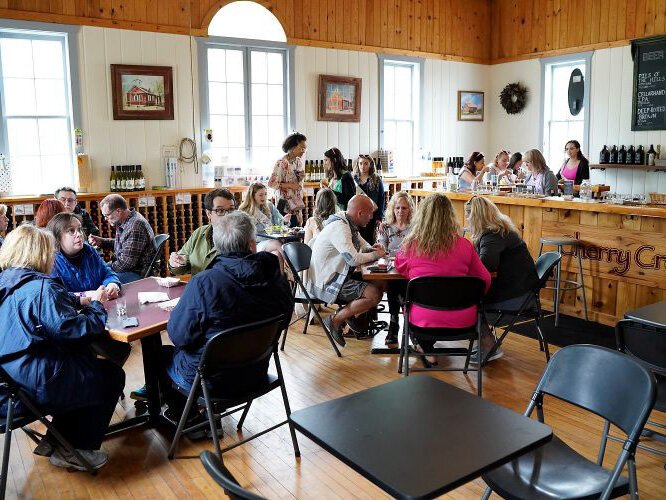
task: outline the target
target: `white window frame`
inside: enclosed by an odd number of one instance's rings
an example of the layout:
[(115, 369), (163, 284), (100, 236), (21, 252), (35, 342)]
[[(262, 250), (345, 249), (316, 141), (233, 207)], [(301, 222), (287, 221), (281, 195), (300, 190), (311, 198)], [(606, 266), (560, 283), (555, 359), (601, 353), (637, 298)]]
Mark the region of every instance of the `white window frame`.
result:
[(384, 68), (385, 64), (391, 64), (400, 65), (400, 63), (411, 65), (418, 74), (419, 80), (417, 88), (419, 93), (417, 100), (417, 105), (412, 108), (418, 113), (418, 117), (412, 117), (413, 128), (412, 149), (412, 163), (409, 170), (409, 175), (415, 175), (414, 169), (417, 167), (417, 156), (419, 151), (423, 144), (423, 129), (422, 122), (424, 114), (424, 78), (425, 60), (421, 58), (402, 56), (395, 56), (382, 54), (378, 54), (379, 72), (379, 144), (381, 149), (386, 149), (384, 130)]
[[(552, 102), (546, 102), (547, 88), (546, 90), (547, 72), (552, 70), (553, 67), (572, 64), (578, 62), (584, 62), (585, 66), (584, 84), (583, 115), (583, 127), (584, 127), (582, 147), (587, 149), (589, 155), (590, 141), (590, 97), (592, 66), (592, 51), (588, 51), (575, 54), (545, 58), (540, 58), (541, 68), (541, 103), (539, 129), (539, 143), (544, 156), (548, 156), (546, 153), (545, 134), (546, 130), (546, 105), (552, 109)], [(555, 170), (559, 169), (560, 165), (549, 165), (550, 168)], [(564, 149), (564, 143), (560, 146)]]
[[(67, 102), (68, 110), (69, 152), (71, 159), (71, 170), (74, 181), (78, 184), (78, 170), (76, 166), (76, 151), (74, 143), (74, 129), (81, 128), (81, 111), (79, 86), (78, 57), (78, 40), (79, 26), (74, 26), (45, 23), (16, 21), (1, 19), (0, 24), (1, 37), (6, 38), (56, 40), (62, 42), (66, 81), (65, 96)], [(11, 169), (12, 160), (9, 153), (9, 142), (7, 132), (6, 117), (4, 111), (4, 96), (0, 94), (0, 153), (4, 154)], [(2, 67), (0, 63), (0, 83), (2, 80)], [(42, 116), (34, 115), (28, 117), (38, 119)], [(60, 186), (53, 186), (54, 190)]]
[(251, 65), (251, 52), (255, 51), (283, 53), (285, 64), (283, 71), (285, 113), (284, 117), (285, 137), (289, 130), (294, 130), (294, 104), (295, 100), (294, 85), (294, 47), (284, 43), (261, 40), (214, 37), (197, 37), (200, 103), (201, 115), (200, 120), (201, 130), (200, 128), (202, 150), (206, 149), (207, 144), (203, 131), (210, 128), (208, 70), (208, 56), (207, 52), (209, 48), (242, 50), (244, 70), (243, 80), (245, 91), (245, 135), (246, 139), (245, 154), (246, 165), (252, 165), (252, 138)]

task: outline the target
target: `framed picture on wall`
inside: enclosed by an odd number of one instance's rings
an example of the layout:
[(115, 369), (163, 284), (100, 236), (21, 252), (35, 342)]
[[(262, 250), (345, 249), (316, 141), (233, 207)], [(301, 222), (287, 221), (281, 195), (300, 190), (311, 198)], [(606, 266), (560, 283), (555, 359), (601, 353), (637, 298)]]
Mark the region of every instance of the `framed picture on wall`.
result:
[(339, 76), (319, 75), (318, 112), (318, 120), (323, 121), (350, 122), (360, 122), (361, 78), (345, 77)]
[(484, 92), (474, 91), (458, 91), (458, 121), (484, 121)]
[(123, 65), (111, 64), (112, 97), (113, 105), (113, 120), (174, 120), (173, 97), (173, 88), (172, 67), (163, 66)]

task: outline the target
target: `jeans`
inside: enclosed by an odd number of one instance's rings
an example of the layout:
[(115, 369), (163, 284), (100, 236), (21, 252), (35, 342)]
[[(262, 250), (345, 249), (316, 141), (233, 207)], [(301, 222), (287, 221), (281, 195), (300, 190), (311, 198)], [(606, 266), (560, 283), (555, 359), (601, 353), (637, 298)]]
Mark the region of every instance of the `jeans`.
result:
[(120, 272), (122, 273), (117, 273), (117, 275), (122, 284), (125, 284), (133, 282), (142, 279), (142, 276), (134, 272)]

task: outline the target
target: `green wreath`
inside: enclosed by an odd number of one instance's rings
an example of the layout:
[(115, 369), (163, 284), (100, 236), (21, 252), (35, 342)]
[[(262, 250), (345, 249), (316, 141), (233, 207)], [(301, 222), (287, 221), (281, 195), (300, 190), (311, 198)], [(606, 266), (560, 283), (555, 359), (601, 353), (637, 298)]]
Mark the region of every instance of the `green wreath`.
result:
[(504, 87), (499, 96), (500, 98), (500, 102), (502, 106), (508, 114), (517, 114), (523, 111), (527, 102), (528, 89), (519, 83), (510, 83)]

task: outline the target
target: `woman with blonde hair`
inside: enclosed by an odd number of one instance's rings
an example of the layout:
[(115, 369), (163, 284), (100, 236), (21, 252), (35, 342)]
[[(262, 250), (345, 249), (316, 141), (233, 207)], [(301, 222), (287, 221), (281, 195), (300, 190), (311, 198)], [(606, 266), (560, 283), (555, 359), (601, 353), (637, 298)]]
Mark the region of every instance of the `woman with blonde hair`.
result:
[[(103, 286), (92, 296), (90, 304), (80, 309), (78, 301), (56, 280), (49, 276), (54, 262), (56, 245), (53, 235), (32, 225), (21, 225), (8, 235), (0, 251), (0, 332), (0, 363), (9, 376), (21, 386), (45, 413), (53, 416), (52, 424), (78, 452), (78, 456), (58, 447), (54, 449), (52, 436), (47, 433), (41, 453), (50, 453), (50, 462), (55, 466), (85, 470), (81, 457), (85, 459), (97, 470), (109, 460), (107, 454), (100, 449), (117, 402), (123, 390), (125, 378), (123, 370), (109, 361), (96, 358), (89, 346), (90, 342), (107, 335), (105, 325), (107, 314), (103, 303), (107, 297)], [(6, 415), (8, 401), (6, 393), (0, 392), (0, 414)]]
[[(469, 241), (459, 235), (459, 227), (451, 200), (442, 194), (436, 193), (429, 196), (419, 204), (409, 235), (405, 238), (402, 248), (397, 254), (395, 264), (396, 270), (408, 279), (424, 276), (469, 276), (481, 278), (489, 289), (491, 279), (490, 274), (486, 269)], [(475, 324), (477, 320), (477, 306), (457, 311), (437, 311), (413, 306), (410, 313), (410, 320), (414, 325), (424, 327), (465, 328)], [(433, 342), (419, 338), (419, 342), (424, 350), (432, 350)], [(494, 344), (492, 336), (486, 346), (482, 345), (482, 349), (490, 350)]]
[[(255, 182), (250, 185), (247, 193), (238, 210), (248, 213), (255, 224), (257, 233), (264, 233), (267, 227), (289, 223), (292, 216), (291, 212), (282, 216), (273, 204), (267, 200), (267, 190), (265, 185), (259, 182)], [(257, 241), (262, 241), (266, 239), (259, 236)]]
[[(392, 196), (388, 204), (385, 221), (380, 224), (378, 231), (378, 243), (382, 244), (389, 255), (395, 256), (397, 252), (401, 247), (404, 239), (408, 235), (411, 228), (412, 217), (415, 212), (414, 202), (411, 196), (405, 191), (398, 191)], [(387, 345), (398, 343), (400, 303), (406, 292), (406, 281), (390, 281), (387, 294), (390, 317), (388, 332), (385, 341)]]
[(315, 200), (315, 204), (312, 217), (308, 218), (304, 227), (305, 232), (304, 239), (304, 243), (308, 244), (313, 238), (317, 236), (322, 229), (327, 218), (337, 212), (337, 198), (334, 192), (328, 188), (321, 188), (317, 193)]
[(531, 149), (526, 152), (523, 157), (523, 163), (527, 166), (528, 172), (525, 177), (525, 185), (534, 187), (534, 193), (549, 195), (553, 192), (557, 192), (557, 178), (547, 165), (542, 153), (537, 149)]

